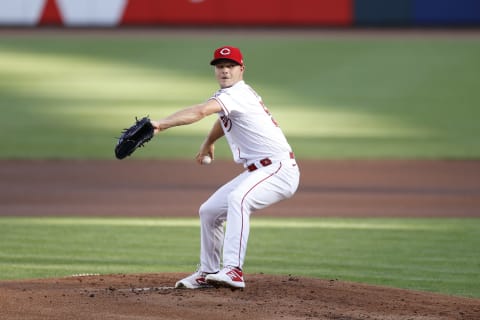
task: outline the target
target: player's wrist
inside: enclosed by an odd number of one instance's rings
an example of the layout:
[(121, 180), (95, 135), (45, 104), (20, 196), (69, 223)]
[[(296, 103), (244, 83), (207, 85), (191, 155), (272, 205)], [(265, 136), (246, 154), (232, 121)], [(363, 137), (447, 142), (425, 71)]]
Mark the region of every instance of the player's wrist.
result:
[(163, 120), (159, 120), (157, 121), (151, 121), (151, 122), (157, 133), (162, 131), (166, 130), (172, 126), (169, 126), (167, 122)]

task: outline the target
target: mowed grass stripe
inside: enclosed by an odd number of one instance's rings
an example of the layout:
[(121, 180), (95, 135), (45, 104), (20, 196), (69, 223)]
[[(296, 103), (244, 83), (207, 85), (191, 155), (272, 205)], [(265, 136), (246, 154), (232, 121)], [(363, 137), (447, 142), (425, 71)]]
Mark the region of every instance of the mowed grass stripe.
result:
[[(264, 99), (290, 140), (299, 158), (370, 158), (374, 157), (401, 158), (480, 158), (480, 129), (476, 120), (480, 115), (480, 92), (476, 87), (480, 64), (480, 42), (476, 39), (332, 39), (291, 37), (218, 37), (169, 39), (161, 38), (155, 40), (139, 37), (91, 38), (60, 38), (39, 35), (31, 38), (27, 37), (2, 39), (0, 47), (0, 125), (7, 135), (0, 153), (1, 158), (113, 158), (113, 144), (121, 129), (131, 124), (135, 116), (148, 115), (159, 118), (185, 106), (204, 101), (218, 88), (209, 65), (212, 49), (225, 42), (240, 46), (246, 55), (247, 70), (245, 77)], [(213, 121), (206, 119), (200, 123), (164, 132), (163, 139), (156, 139), (134, 156), (142, 158), (189, 158), (197, 150)], [(217, 157), (232, 158), (225, 144), (218, 144)]]
[[(416, 289), (475, 297), (480, 297), (480, 280), (478, 276), (480, 269), (480, 219), (396, 219), (381, 218), (363, 219), (319, 218), (291, 219), (278, 219), (253, 217), (245, 270), (248, 273), (290, 274), (331, 279), (348, 280), (403, 288)], [(22, 218), (6, 217), (0, 219), (0, 274), (2, 279), (12, 279), (65, 276), (80, 273), (99, 273), (192, 272), (198, 262), (199, 242), (199, 219), (111, 218)]]

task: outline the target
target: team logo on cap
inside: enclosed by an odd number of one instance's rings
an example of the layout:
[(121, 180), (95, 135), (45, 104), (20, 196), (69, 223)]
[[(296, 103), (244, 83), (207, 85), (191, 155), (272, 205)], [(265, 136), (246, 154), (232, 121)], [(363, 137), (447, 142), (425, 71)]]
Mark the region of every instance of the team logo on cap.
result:
[(229, 55), (231, 52), (232, 51), (228, 48), (224, 48), (220, 50), (220, 54), (225, 55)]

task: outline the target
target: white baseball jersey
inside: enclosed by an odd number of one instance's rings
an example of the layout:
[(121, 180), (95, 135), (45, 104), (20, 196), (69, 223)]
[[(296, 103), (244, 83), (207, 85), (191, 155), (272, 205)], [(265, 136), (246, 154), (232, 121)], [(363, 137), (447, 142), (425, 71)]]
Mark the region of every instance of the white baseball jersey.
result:
[(244, 81), (240, 81), (231, 87), (218, 90), (212, 98), (216, 100), (221, 106), (223, 110), (218, 114), (222, 122), (225, 136), (230, 146), (235, 162), (242, 163), (246, 166), (251, 163), (265, 158), (276, 159), (285, 158), (292, 151), (282, 131), (275, 121), (259, 95), (248, 85)]
[[(243, 163), (248, 169), (218, 189), (200, 208), (199, 213), (201, 221), (201, 241), (200, 270), (204, 272), (215, 272), (219, 270), (221, 257), (225, 266), (243, 267), (249, 234), (249, 221), (251, 213), (292, 196), (298, 187), (300, 174), (290, 146), (284, 135), (255, 91), (242, 80), (231, 87), (219, 90), (211, 99), (215, 99), (222, 107), (219, 116), (223, 124), (223, 130), (233, 153), (234, 159), (237, 163)], [(227, 219), (228, 223), (224, 232), (223, 224)]]

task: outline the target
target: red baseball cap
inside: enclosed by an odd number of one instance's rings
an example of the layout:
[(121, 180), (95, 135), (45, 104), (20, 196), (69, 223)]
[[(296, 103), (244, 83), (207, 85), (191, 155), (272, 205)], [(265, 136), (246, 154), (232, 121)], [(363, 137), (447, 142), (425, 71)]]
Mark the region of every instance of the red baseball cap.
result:
[(210, 64), (213, 65), (217, 64), (219, 61), (224, 59), (231, 60), (237, 63), (242, 66), (244, 65), (243, 56), (239, 48), (234, 47), (230, 46), (224, 46), (219, 48), (214, 51), (214, 57)]

